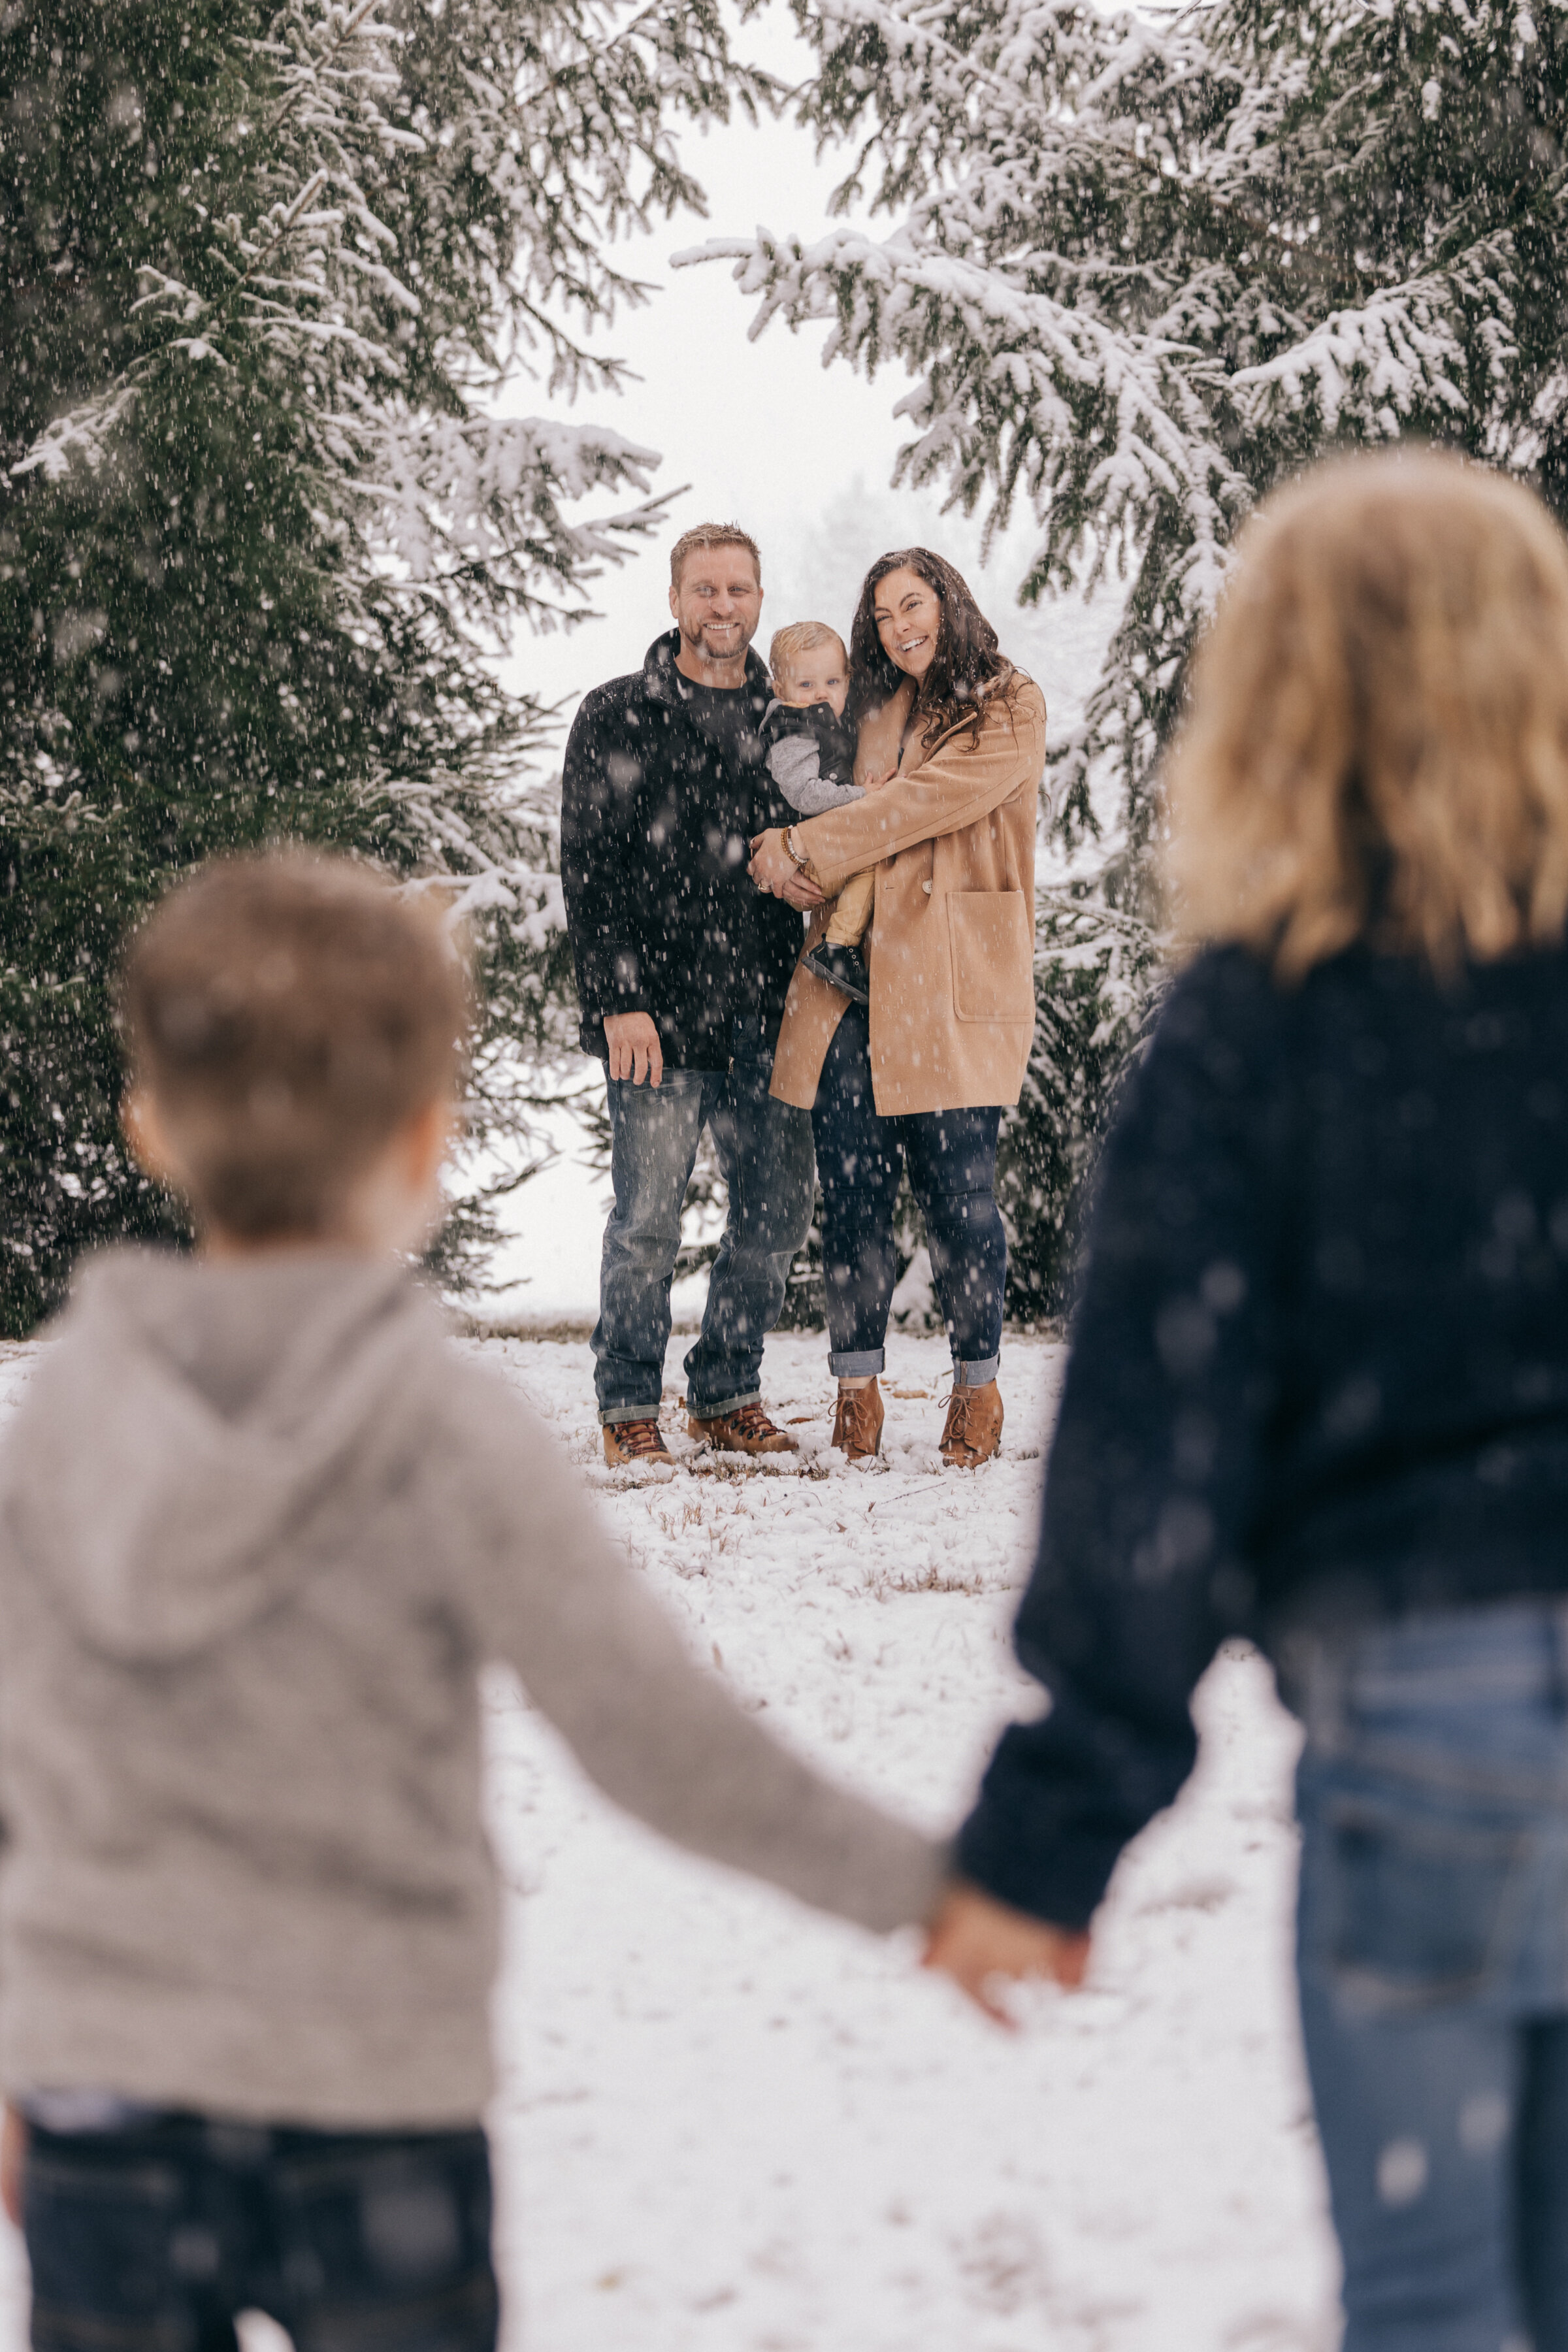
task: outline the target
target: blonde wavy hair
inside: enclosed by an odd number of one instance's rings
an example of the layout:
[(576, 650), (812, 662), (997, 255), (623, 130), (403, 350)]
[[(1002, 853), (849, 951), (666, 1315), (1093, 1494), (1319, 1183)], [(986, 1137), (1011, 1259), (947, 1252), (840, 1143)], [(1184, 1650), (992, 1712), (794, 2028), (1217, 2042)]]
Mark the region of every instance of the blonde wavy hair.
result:
[(1169, 767), (1170, 872), (1178, 919), (1192, 941), (1245, 943), (1289, 982), (1358, 939), (1424, 958), (1439, 972), (1561, 940), (1568, 909), (1568, 543), (1542, 505), (1520, 484), (1458, 458), (1429, 453), (1352, 457), (1326, 465), (1267, 501), (1244, 529), (1235, 572), (1194, 664), (1190, 711)]

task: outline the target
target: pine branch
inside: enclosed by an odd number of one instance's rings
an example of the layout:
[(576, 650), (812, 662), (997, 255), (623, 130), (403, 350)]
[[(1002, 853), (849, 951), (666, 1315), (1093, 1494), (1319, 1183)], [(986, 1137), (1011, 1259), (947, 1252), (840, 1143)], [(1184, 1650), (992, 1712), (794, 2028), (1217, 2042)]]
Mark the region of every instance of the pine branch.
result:
[[(359, 0), (359, 4), (339, 33), (313, 66), (317, 74), (323, 70), (380, 4), (380, 0)], [(279, 126), (307, 88), (307, 82), (302, 78), (266, 119), (261, 126), (262, 135), (267, 136)]]

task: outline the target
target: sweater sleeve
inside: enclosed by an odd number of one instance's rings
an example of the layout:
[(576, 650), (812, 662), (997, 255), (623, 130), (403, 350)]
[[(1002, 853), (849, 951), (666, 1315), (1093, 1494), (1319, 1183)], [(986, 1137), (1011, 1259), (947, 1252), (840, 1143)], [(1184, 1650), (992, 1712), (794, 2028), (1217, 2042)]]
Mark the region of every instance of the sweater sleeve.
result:
[(1001, 1899), (1070, 1929), (1088, 1925), (1124, 1845), (1178, 1793), (1196, 1758), (1191, 1694), (1223, 1638), (1248, 1630), (1254, 1593), (1248, 1554), (1276, 1397), (1275, 1328), (1279, 1249), (1281, 1090), (1271, 1087), (1272, 985), (1252, 960), (1230, 952), (1205, 960), (1177, 985), (1103, 1155), (1090, 1251), (1047, 1478), (1037, 1558), (1016, 1624), (1016, 1654), (1047, 1695), (1044, 1717), (1005, 1732), (959, 1843), (960, 1869)]
[(783, 799), (798, 815), (808, 816), (860, 801), (865, 795), (863, 788), (851, 783), (839, 783), (821, 774), (821, 750), (813, 737), (804, 734), (784, 736), (771, 747), (768, 756), (768, 771)]
[(700, 1668), (608, 1534), (550, 1438), (522, 1403), (490, 1377), (471, 1371), (461, 1377), (460, 1426), (452, 1444), (466, 1462), (472, 1537), (457, 1560), (481, 1649), (514, 1666), (531, 1696), (606, 1796), (675, 1843), (769, 1881), (815, 1906), (881, 1932), (926, 1919), (933, 1913), (950, 1861), (949, 1848), (826, 1779), (744, 1711), (716, 1675)]
[(582, 1008), (589, 1017), (653, 1010), (645, 987), (633, 878), (640, 870), (633, 851), (633, 818), (642, 782), (642, 763), (615, 739), (613, 714), (601, 697), (590, 696), (583, 703), (570, 730), (563, 764), (561, 858), (563, 885)]
[(825, 892), (832, 896), (850, 876), (924, 841), (963, 830), (1011, 798), (1020, 786), (1037, 787), (1045, 761), (1045, 705), (1037, 687), (1025, 683), (1011, 707), (998, 702), (990, 713), (977, 742), (963, 730), (941, 745), (913, 772), (900, 772), (853, 807), (838, 809), (804, 822), (795, 835)]

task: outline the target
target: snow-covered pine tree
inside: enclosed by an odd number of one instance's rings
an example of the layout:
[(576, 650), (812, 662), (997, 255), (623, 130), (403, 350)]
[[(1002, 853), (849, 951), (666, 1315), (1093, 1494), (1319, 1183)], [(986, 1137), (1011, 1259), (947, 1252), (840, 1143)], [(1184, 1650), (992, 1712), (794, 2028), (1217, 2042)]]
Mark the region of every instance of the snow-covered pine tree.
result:
[[(814, 240), (766, 232), (700, 248), (700, 258), (732, 257), (757, 321), (831, 322), (827, 352), (868, 371), (900, 361), (918, 379), (898, 407), (912, 429), (898, 468), (1000, 524), (1026, 501), (1042, 534), (1024, 593), (1068, 593), (1110, 569), (1129, 578), (1126, 609), (1081, 728), (1053, 746), (1055, 825), (1068, 845), (1105, 826), (1107, 860), (1075, 926), (1083, 957), (1097, 899), (1127, 919), (1145, 918), (1158, 753), (1177, 709), (1189, 650), (1220, 586), (1236, 528), (1259, 495), (1327, 447), (1426, 436), (1527, 476), (1568, 515), (1568, 14), (1520, 0), (1207, 0), (1168, 16), (1102, 15), (1081, 0), (793, 0), (818, 64), (798, 107), (821, 142), (853, 148), (840, 208), (866, 199), (897, 223), (885, 240), (846, 224)], [(1052, 1029), (1135, 1036), (1137, 1003), (1110, 999), (1086, 1027), (1081, 979), (1068, 987), (1044, 927), (1038, 1103), (1053, 1101)], [(1014, 1200), (1011, 1213), (1060, 1210), (1048, 1118), (1019, 1146), (1037, 1198)], [(1152, 969), (1147, 935), (1127, 965), (1114, 925), (1091, 950), (1107, 971)]]
[[(542, 731), (540, 709), (499, 689), (490, 656), (518, 622), (551, 627), (586, 609), (594, 573), (650, 526), (649, 453), (605, 430), (491, 417), (484, 402), (518, 355), (560, 391), (601, 389), (618, 373), (579, 339), (641, 290), (610, 258), (613, 239), (701, 196), (679, 161), (672, 125), (757, 104), (767, 86), (731, 58), (716, 0), (666, 10), (586, 0), (17, 0), (0, 17), (5, 170), (0, 194), (0, 1330), (29, 1328), (86, 1242), (166, 1227), (171, 1212), (126, 1166), (115, 1132), (116, 1064), (106, 982), (124, 926), (174, 872), (212, 850), (286, 835), (368, 850), (456, 898), (481, 936), (489, 1018), (477, 1052), (472, 1121), (478, 1140), (526, 1137), (530, 1085), (511, 1049), (520, 1039), (543, 1057), (563, 1041), (563, 960), (544, 797), (518, 781)], [(605, 487), (633, 498), (610, 521), (573, 522), (571, 501)]]

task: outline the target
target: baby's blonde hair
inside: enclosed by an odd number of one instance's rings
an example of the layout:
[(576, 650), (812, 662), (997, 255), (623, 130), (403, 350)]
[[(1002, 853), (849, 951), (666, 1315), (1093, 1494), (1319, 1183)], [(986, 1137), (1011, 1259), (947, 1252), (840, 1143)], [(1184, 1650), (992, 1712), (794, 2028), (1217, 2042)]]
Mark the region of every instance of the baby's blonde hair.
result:
[(1362, 936), (1443, 969), (1560, 940), (1568, 912), (1568, 543), (1539, 499), (1516, 482), (1453, 457), (1426, 453), (1352, 457), (1329, 464), (1267, 501), (1243, 530), (1236, 571), (1194, 665), (1190, 713), (1169, 768), (1170, 868), (1183, 927), (1194, 940), (1244, 942), (1290, 981)]
[(769, 651), (769, 670), (776, 682), (782, 670), (791, 669), (799, 656), (817, 646), (829, 641), (837, 643), (847, 664), (847, 656), (843, 638), (828, 625), (815, 621), (805, 621), (782, 626), (773, 636)]

